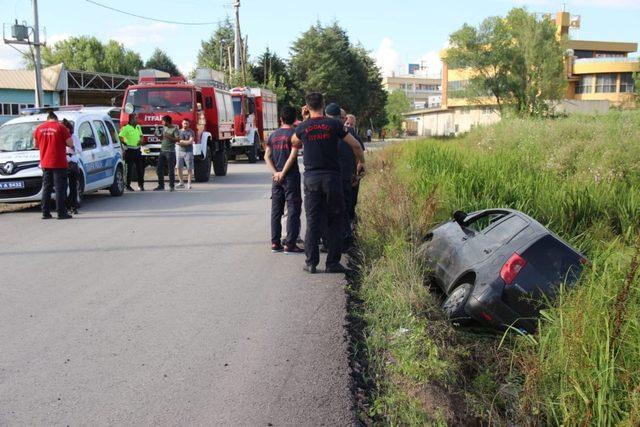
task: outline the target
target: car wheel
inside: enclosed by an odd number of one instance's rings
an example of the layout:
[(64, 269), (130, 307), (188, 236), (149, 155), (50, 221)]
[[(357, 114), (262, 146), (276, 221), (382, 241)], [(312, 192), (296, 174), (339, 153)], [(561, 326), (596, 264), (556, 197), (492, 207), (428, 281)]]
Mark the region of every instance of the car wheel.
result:
[(450, 293), (442, 304), (442, 308), (448, 320), (454, 323), (462, 325), (470, 323), (471, 319), (465, 310), (465, 305), (471, 293), (473, 286), (468, 283), (463, 283), (457, 287)]
[(114, 179), (113, 183), (109, 188), (110, 194), (116, 197), (120, 196), (124, 193), (125, 183), (123, 169), (121, 165), (116, 168), (116, 171), (114, 175)]

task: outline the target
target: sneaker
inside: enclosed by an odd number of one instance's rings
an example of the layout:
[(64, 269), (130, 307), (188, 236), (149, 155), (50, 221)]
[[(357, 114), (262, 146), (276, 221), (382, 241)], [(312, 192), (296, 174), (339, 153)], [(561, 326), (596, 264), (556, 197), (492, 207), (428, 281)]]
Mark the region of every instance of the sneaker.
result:
[(180, 184), (179, 182), (176, 186), (176, 188), (184, 188), (184, 184), (180, 182)]
[(310, 265), (305, 265), (303, 268), (304, 271), (306, 271), (311, 274), (316, 274), (317, 271), (316, 266)]
[(191, 184), (187, 184), (186, 188), (187, 190), (191, 190), (192, 186)]
[(284, 248), (284, 253), (287, 254), (296, 254), (305, 253), (305, 250), (301, 248), (296, 245), (291, 246), (287, 245), (285, 245)]
[(153, 189), (155, 190), (152, 191), (163, 191), (165, 190), (164, 187), (159, 187), (159, 186)]
[(279, 243), (272, 243), (271, 248), (271, 252), (274, 253), (282, 252), (283, 250), (283, 246)]
[(175, 190), (174, 187), (170, 187), (169, 190), (171, 192), (173, 192)]
[(78, 208), (76, 207), (74, 207), (70, 209), (70, 213), (73, 214), (78, 214)]
[(327, 266), (325, 270), (325, 273), (331, 273), (346, 274), (351, 272), (353, 270), (351, 270), (339, 263), (338, 264)]
[(127, 190), (132, 192), (136, 191), (129, 185), (126, 185), (125, 188)]
[(145, 190), (143, 185), (139, 185), (138, 187), (139, 191), (144, 192)]
[(45, 220), (53, 218), (51, 217), (53, 216), (49, 213), (43, 213), (42, 215), (42, 219)]
[(57, 219), (60, 220), (64, 220), (73, 218), (73, 216), (66, 213), (67, 214), (58, 215)]

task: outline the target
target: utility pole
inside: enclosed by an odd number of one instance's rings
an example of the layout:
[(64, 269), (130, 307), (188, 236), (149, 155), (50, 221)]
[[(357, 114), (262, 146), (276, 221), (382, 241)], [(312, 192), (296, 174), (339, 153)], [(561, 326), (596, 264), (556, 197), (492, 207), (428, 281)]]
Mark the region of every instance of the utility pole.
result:
[(234, 0), (233, 6), (235, 10), (235, 29), (234, 33), (235, 37), (234, 50), (234, 66), (235, 72), (240, 72), (240, 65), (241, 43), (241, 38), (240, 29), (239, 16), (240, 0)]
[(41, 58), (40, 51), (39, 28), (38, 9), (37, 0), (32, 0), (33, 9), (34, 17), (34, 35), (35, 61), (35, 68), (36, 92), (35, 107), (42, 107), (44, 103), (43, 96), (41, 73)]

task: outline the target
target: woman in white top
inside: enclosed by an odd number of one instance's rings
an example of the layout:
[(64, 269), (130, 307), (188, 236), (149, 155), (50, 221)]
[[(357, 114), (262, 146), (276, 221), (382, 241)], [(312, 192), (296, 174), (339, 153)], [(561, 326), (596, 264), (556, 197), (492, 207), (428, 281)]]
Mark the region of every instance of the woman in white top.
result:
[(78, 200), (78, 184), (80, 171), (78, 165), (79, 156), (82, 150), (80, 141), (78, 137), (74, 132), (73, 124), (66, 119), (63, 119), (62, 123), (69, 131), (72, 137), (73, 143), (73, 147), (66, 147), (67, 158), (68, 162), (68, 179), (69, 193), (67, 199), (66, 198), (67, 209), (74, 214), (78, 214), (79, 203)]

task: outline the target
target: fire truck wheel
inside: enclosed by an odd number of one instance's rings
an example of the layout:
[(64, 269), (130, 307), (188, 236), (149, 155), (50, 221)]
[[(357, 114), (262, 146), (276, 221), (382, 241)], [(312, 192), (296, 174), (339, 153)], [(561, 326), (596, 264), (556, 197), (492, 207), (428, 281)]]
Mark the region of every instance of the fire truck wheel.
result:
[(257, 144), (254, 140), (254, 144), (248, 149), (247, 154), (248, 159), (249, 163), (256, 163), (257, 161), (258, 149)]
[(227, 153), (225, 149), (217, 151), (214, 155), (213, 164), (214, 172), (216, 176), (226, 176), (227, 172), (228, 161), (227, 157)]
[(210, 178), (211, 174), (211, 152), (210, 148), (207, 148), (207, 154), (205, 158), (199, 159), (194, 159), (194, 173), (196, 182), (208, 182)]

